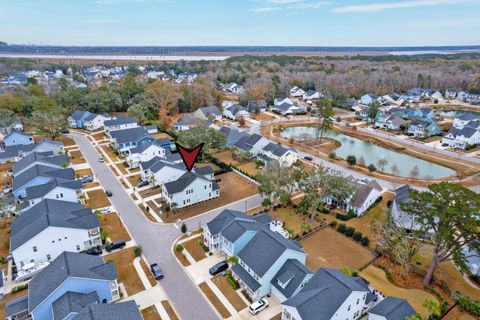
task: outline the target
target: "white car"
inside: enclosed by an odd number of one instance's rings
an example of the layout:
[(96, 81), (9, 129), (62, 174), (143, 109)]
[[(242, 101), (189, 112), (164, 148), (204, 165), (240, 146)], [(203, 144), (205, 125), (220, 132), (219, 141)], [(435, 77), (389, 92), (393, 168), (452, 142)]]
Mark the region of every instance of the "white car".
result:
[(265, 299), (261, 299), (253, 303), (249, 306), (249, 312), (254, 315), (255, 315), (268, 307), (269, 305), (268, 301)]

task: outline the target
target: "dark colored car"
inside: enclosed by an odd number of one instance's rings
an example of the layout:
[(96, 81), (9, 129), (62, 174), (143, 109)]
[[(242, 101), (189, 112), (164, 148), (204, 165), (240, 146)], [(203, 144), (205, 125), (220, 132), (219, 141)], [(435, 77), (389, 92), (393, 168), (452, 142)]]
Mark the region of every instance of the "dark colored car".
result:
[(91, 248), (86, 251), (86, 254), (93, 255), (100, 255), (104, 252), (103, 251), (100, 247), (94, 247), (96, 248)]
[(309, 161), (313, 161), (313, 157), (309, 156), (305, 156), (304, 159)]
[(151, 271), (155, 278), (155, 279), (160, 280), (164, 278), (164, 275), (157, 263), (154, 263), (150, 265), (150, 267)]
[(222, 272), (227, 270), (228, 269), (228, 265), (225, 260), (216, 264), (212, 267), (209, 269), (209, 273), (213, 276), (214, 276)]
[(67, 129), (62, 129), (61, 132), (63, 134), (68, 134), (70, 131)]
[(105, 192), (108, 197), (111, 197), (113, 194), (111, 190), (106, 190)]
[(137, 185), (138, 189), (139, 188), (149, 185), (150, 182), (149, 181), (145, 181), (144, 180), (140, 181)]
[(117, 240), (109, 244), (105, 247), (106, 251), (110, 252), (116, 249), (118, 249), (122, 248), (126, 245), (125, 241), (121, 240)]
[(93, 182), (93, 177), (91, 176), (85, 176), (81, 178), (81, 182), (84, 183), (88, 183)]

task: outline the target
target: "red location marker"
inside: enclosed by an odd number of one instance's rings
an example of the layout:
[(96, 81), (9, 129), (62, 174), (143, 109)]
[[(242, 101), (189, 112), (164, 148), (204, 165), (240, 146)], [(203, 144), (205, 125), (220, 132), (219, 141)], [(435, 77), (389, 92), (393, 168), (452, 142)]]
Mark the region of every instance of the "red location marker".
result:
[(191, 171), (194, 165), (198, 158), (203, 147), (204, 143), (202, 143), (194, 148), (192, 149), (187, 149), (183, 147), (176, 142), (175, 143), (176, 147), (180, 154), (184, 163), (185, 164), (188, 171)]

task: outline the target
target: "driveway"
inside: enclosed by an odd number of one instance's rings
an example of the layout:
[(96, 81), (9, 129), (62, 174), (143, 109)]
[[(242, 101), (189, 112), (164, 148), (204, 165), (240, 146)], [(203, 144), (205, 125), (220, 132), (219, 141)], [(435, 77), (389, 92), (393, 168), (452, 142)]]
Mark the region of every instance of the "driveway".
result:
[[(98, 162), (99, 154), (86, 137), (79, 134), (71, 134), (102, 186), (112, 191), (113, 195), (110, 199), (123, 221), (127, 229), (138, 244), (142, 246), (145, 257), (150, 263), (157, 262), (166, 275), (160, 282), (167, 294), (169, 299), (181, 318), (187, 320), (202, 319), (209, 320), (218, 318), (216, 314), (195, 285), (190, 279), (171, 251), (173, 243), (181, 234), (178, 227), (174, 224), (159, 224), (150, 222), (139, 209), (106, 164)], [(186, 223), (190, 230), (196, 229), (210, 220), (224, 208), (242, 210), (259, 206), (262, 200), (259, 194), (211, 211), (200, 216), (189, 219)]]

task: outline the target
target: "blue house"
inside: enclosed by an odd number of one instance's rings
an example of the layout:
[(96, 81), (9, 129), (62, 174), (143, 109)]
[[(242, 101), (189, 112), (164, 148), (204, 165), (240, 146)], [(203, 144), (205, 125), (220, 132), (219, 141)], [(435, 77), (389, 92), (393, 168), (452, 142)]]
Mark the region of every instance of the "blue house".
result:
[(4, 137), (4, 143), (6, 147), (21, 145), (27, 145), (32, 144), (34, 143), (34, 139), (32, 134), (17, 131), (13, 131)]
[(427, 120), (415, 119), (410, 122), (407, 131), (407, 135), (419, 138), (424, 138), (441, 134), (441, 129), (439, 126), (434, 120), (428, 119)]
[(360, 98), (360, 102), (365, 105), (369, 105), (375, 102), (377, 102), (379, 97), (377, 95), (373, 94), (365, 94)]
[(88, 111), (77, 110), (68, 117), (68, 122), (70, 127), (80, 129), (84, 128), (84, 122), (91, 114), (93, 114)]
[(109, 320), (117, 319), (122, 320), (138, 320), (142, 319), (135, 302), (112, 304), (107, 307), (103, 305), (118, 300), (120, 296), (117, 280), (117, 272), (113, 263), (105, 263), (102, 257), (70, 252), (64, 252), (59, 256), (30, 281), (28, 295), (19, 299), (9, 302), (6, 307), (6, 314), (9, 319), (16, 319), (21, 315), (26, 316), (30, 315), (34, 319), (50, 320), (63, 319), (100, 319), (92, 316), (106, 310), (101, 319)]
[(135, 148), (146, 142), (153, 142), (155, 139), (148, 134), (147, 130), (143, 127), (135, 127), (126, 129), (111, 131), (110, 133), (112, 142), (115, 149), (116, 149), (121, 153), (126, 154), (130, 149)]

